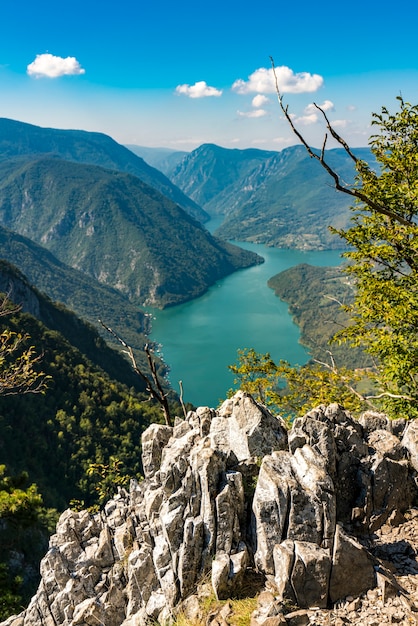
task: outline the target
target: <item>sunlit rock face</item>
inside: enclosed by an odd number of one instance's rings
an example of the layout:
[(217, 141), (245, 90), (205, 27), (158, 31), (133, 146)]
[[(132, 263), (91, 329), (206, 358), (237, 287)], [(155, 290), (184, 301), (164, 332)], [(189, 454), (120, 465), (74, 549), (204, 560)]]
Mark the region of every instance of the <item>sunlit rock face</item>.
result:
[(182, 419), (176, 418), (174, 428), (153, 424), (143, 434), (144, 481), (132, 481), (130, 492), (122, 490), (98, 513), (64, 511), (41, 565), (42, 583), (26, 611), (2, 623), (11, 626), (75, 626), (103, 624), (107, 626), (139, 626), (171, 620), (180, 603), (194, 594), (201, 579), (210, 580), (218, 600), (239, 595), (249, 573), (257, 572), (275, 593), (276, 602), (289, 601), (301, 607), (323, 607), (344, 597), (358, 594), (375, 585), (375, 563), (358, 538), (382, 525), (394, 511), (406, 510), (416, 493), (411, 477), (416, 459), (409, 460), (415, 453), (415, 432), (411, 426), (400, 444), (401, 431), (392, 432), (390, 421), (371, 416), (359, 423), (338, 405), (320, 406), (295, 422), (289, 431), (284, 421), (256, 403), (250, 395), (239, 391), (216, 411), (202, 406)]

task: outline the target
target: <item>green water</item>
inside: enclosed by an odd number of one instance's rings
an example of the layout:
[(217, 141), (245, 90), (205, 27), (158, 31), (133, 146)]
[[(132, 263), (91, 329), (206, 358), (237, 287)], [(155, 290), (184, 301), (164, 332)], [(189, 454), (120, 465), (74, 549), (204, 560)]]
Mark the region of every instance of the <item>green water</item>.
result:
[(236, 363), (238, 348), (252, 348), (261, 353), (269, 352), (274, 360), (286, 359), (293, 364), (304, 364), (307, 360), (307, 353), (299, 343), (299, 331), (288, 313), (287, 304), (281, 301), (267, 285), (267, 280), (275, 274), (299, 263), (307, 263), (318, 266), (337, 265), (341, 262), (340, 251), (317, 251), (307, 252), (270, 248), (257, 244), (237, 243), (242, 247), (256, 252), (266, 260), (262, 265), (239, 271), (218, 282), (203, 296), (190, 302), (162, 311), (153, 311), (154, 318), (152, 326), (151, 339), (161, 344), (161, 354), (170, 368), (169, 379), (174, 389), (179, 392), (178, 380), (183, 382), (184, 401), (199, 405), (216, 407), (233, 385), (233, 376), (227, 366)]

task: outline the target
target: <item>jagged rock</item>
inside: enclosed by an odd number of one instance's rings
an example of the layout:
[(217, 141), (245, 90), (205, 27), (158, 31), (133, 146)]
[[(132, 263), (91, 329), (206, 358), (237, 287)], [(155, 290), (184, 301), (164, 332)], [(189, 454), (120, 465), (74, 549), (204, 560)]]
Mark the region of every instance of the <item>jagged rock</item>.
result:
[(142, 440), (142, 459), (144, 475), (147, 478), (151, 478), (159, 469), (161, 462), (162, 451), (168, 442), (173, 433), (173, 428), (159, 424), (153, 424), (143, 433)]
[(243, 542), (238, 546), (242, 549), (236, 553), (229, 556), (226, 552), (217, 553), (212, 563), (211, 581), (213, 589), (218, 600), (224, 600), (239, 592), (249, 561), (248, 549)]
[[(130, 493), (120, 489), (99, 513), (64, 511), (41, 566), (42, 579), (37, 593), (24, 613), (3, 623), (9, 626), (77, 626), (102, 623), (108, 626), (147, 626), (154, 622), (169, 622), (181, 602), (196, 593), (196, 585), (207, 576), (219, 600), (239, 594), (250, 571), (257, 570), (275, 590), (272, 611), (260, 605), (251, 623), (272, 626), (285, 622), (277, 603), (291, 602), (303, 608), (326, 606), (328, 597), (333, 602), (364, 591), (375, 585), (374, 560), (350, 532), (378, 532), (384, 523), (400, 517), (417, 492), (411, 477), (415, 474), (403, 452), (407, 450), (417, 465), (418, 429), (409, 423), (401, 445), (382, 416), (365, 416), (362, 426), (337, 404), (318, 407), (295, 422), (289, 435), (284, 422), (241, 391), (215, 411), (204, 407), (188, 413), (185, 419), (176, 418), (174, 428), (153, 424), (143, 435), (144, 482), (131, 481)], [(287, 624), (303, 620), (311, 614), (305, 611), (288, 618)], [(212, 623), (226, 623), (227, 615), (213, 614)]]
[(375, 563), (370, 555), (356, 540), (345, 533), (341, 525), (337, 525), (335, 536), (332, 559), (332, 566), (329, 587), (329, 595), (332, 603), (348, 596), (355, 596), (375, 586), (376, 580), (374, 567)]
[(370, 519), (369, 528), (372, 532), (382, 526), (387, 520), (392, 512), (396, 509), (399, 511), (406, 511), (409, 507), (413, 499), (412, 486), (408, 477), (408, 463), (405, 461), (396, 461), (388, 457), (378, 457), (374, 462), (371, 468), (373, 479), (373, 512)]
[(406, 448), (409, 453), (411, 463), (415, 470), (418, 471), (418, 424), (417, 420), (411, 420), (408, 424), (406, 428), (401, 442), (403, 447)]
[(225, 401), (221, 406), (212, 422), (211, 433), (211, 440), (212, 446), (228, 454), (232, 452), (239, 461), (253, 457), (261, 458), (273, 450), (287, 449), (287, 431), (285, 423), (281, 418), (275, 417), (262, 405), (258, 405), (250, 395), (240, 391), (231, 398)]
[(373, 411), (367, 411), (362, 414), (358, 420), (362, 427), (366, 436), (372, 432), (378, 430), (383, 430), (392, 431), (391, 422), (388, 418), (386, 414)]
[(403, 448), (399, 439), (393, 434), (385, 430), (376, 429), (367, 436), (367, 442), (379, 455), (390, 458), (396, 461), (399, 461), (405, 459), (405, 448)]
[(335, 524), (335, 506), (336, 502), (333, 483), (325, 468), (325, 461), (321, 455), (305, 444), (302, 448), (297, 448), (294, 454), (281, 451), (265, 457), (261, 467), (253, 502), (255, 546), (255, 561), (258, 568), (268, 574), (274, 574), (273, 551), (275, 545), (287, 539), (295, 539), (315, 543), (326, 548), (331, 546)]

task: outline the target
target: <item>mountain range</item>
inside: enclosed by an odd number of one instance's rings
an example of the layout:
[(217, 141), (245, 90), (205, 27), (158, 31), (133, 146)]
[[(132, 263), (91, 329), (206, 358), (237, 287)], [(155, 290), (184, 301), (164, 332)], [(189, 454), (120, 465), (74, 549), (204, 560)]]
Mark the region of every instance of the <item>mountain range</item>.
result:
[[(171, 167), (162, 159), (167, 176), (189, 196), (202, 206), (211, 217), (224, 216), (223, 222), (215, 234), (225, 239), (263, 243), (270, 246), (306, 249), (327, 249), (343, 247), (343, 243), (328, 231), (328, 226), (343, 228), (349, 224), (351, 199), (336, 191), (332, 181), (317, 160), (311, 158), (303, 146), (299, 145), (290, 147), (278, 152), (253, 149), (240, 150), (223, 148), (212, 144), (204, 144), (176, 161), (171, 155)], [(349, 183), (353, 182), (355, 175), (354, 165), (343, 149), (326, 150), (326, 158), (339, 174), (342, 180)], [(359, 148), (354, 151), (358, 157), (373, 164), (374, 160), (368, 148)], [(158, 163), (155, 153), (154, 163)]]
[[(149, 318), (118, 291), (100, 283), (93, 278), (80, 271), (74, 269), (59, 260), (48, 250), (29, 239), (0, 226), (0, 242), (1, 258), (17, 266), (25, 276), (29, 283), (48, 296), (54, 301), (62, 304), (95, 327), (100, 317), (121, 336), (133, 348), (141, 350), (147, 340), (146, 335), (149, 330)], [(8, 284), (3, 284), (4, 291), (9, 291)], [(105, 339), (109, 340), (108, 333)]]
[[(137, 305), (163, 307), (189, 300), (202, 294), (219, 279), (236, 270), (263, 261), (257, 255), (215, 238), (192, 216), (169, 198), (134, 174), (118, 169), (109, 169), (108, 145), (118, 153), (117, 144), (105, 136), (77, 131), (56, 131), (13, 122), (0, 124), (0, 146), (3, 151), (0, 160), (0, 225), (26, 237), (45, 247), (64, 263), (119, 291)], [(122, 157), (126, 160), (125, 170), (133, 163), (143, 164), (145, 171), (157, 172), (120, 145)], [(107, 162), (107, 167), (89, 164), (85, 161)], [(101, 159), (99, 148), (101, 144), (105, 145)]]
[(150, 166), (140, 157), (105, 134), (80, 130), (65, 130), (41, 127), (5, 118), (0, 118), (0, 160), (7, 160), (19, 157), (29, 160), (40, 155), (55, 156), (68, 161), (100, 166), (109, 169), (129, 173), (137, 177), (145, 183), (158, 190), (165, 196), (172, 200), (201, 222), (207, 221), (208, 215), (192, 200), (177, 187), (160, 171)]

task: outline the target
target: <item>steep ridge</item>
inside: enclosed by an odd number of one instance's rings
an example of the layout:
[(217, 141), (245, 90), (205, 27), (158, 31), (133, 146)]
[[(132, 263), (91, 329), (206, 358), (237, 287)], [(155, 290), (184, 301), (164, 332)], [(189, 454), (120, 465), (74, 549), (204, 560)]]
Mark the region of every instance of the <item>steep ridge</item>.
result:
[(136, 304), (163, 307), (191, 299), (200, 295), (217, 280), (238, 269), (262, 262), (260, 257), (214, 238), (193, 218), (170, 200), (132, 175), (105, 169), (100, 167), (44, 157), (31, 162), (9, 161), (0, 162), (0, 224), (27, 237), (44, 246), (63, 262), (120, 291)]
[[(51, 330), (58, 332), (73, 346), (86, 356), (93, 363), (98, 366), (111, 377), (140, 391), (144, 391), (145, 385), (134, 373), (128, 361), (120, 352), (109, 347), (101, 337), (93, 326), (80, 318), (72, 311), (62, 305), (54, 302), (30, 283), (25, 275), (14, 265), (0, 258), (0, 293), (5, 294), (16, 305), (20, 307), (21, 311), (34, 317)], [(2, 320), (3, 326), (7, 325), (7, 318)]]
[[(136, 307), (118, 291), (100, 283), (93, 278), (80, 271), (74, 269), (58, 260), (51, 252), (29, 239), (0, 226), (0, 251), (1, 258), (18, 267), (32, 285), (45, 294), (54, 301), (61, 303), (100, 330), (97, 319), (102, 319), (123, 337), (127, 343), (136, 349), (142, 349), (149, 331), (149, 321), (145, 313)], [(3, 281), (4, 291), (8, 292), (7, 275)], [(111, 339), (107, 333), (106, 340)]]
[[(255, 150), (233, 150), (211, 145), (204, 145), (187, 155), (170, 173), (171, 179), (211, 215), (224, 215), (225, 219), (217, 232), (222, 238), (261, 243), (273, 246), (306, 249), (321, 249), (343, 246), (338, 238), (328, 233), (328, 226), (343, 227), (348, 224), (350, 199), (335, 190), (329, 177), (316, 160), (310, 158), (303, 146), (293, 146), (279, 152)], [(346, 182), (353, 181), (355, 174), (354, 164), (341, 148), (326, 151), (326, 158)], [(358, 148), (355, 152), (358, 157), (374, 164), (368, 148)]]
[(228, 204), (238, 190), (239, 184), (246, 176), (275, 154), (274, 152), (251, 149), (240, 150), (236, 149), (228, 149), (212, 144), (204, 144), (183, 157), (182, 161), (173, 167), (169, 174), (170, 178), (187, 194), (202, 206), (207, 206), (209, 214), (226, 213), (235, 206), (235, 201), (230, 208)]
[[(94, 328), (60, 305), (55, 304), (31, 285), (18, 269), (0, 260), (0, 292), (6, 292), (10, 301), (19, 306), (21, 310), (1, 317), (1, 329), (29, 337), (23, 343), (27, 348), (30, 344), (41, 361), (33, 366), (49, 377), (43, 394), (0, 395), (0, 443), (1, 463), (6, 465), (12, 476), (27, 472), (31, 483), (37, 484), (46, 506), (63, 510), (73, 498), (93, 503), (97, 500), (94, 479), (88, 478), (86, 471), (91, 463), (109, 464), (113, 455), (121, 462), (122, 475), (136, 476), (141, 470), (140, 451), (140, 435), (146, 425), (160, 418), (160, 408), (150, 401), (143, 380), (133, 372), (130, 364), (121, 353), (109, 347)], [(21, 354), (18, 348), (11, 357)]]
[(158, 170), (150, 166), (140, 157), (105, 134), (78, 130), (64, 130), (41, 127), (5, 118), (0, 118), (0, 160), (17, 157), (31, 159), (40, 155), (54, 155), (66, 160), (94, 165), (125, 172), (138, 176), (142, 181), (158, 190), (200, 221), (207, 221), (208, 215)]
[[(266, 586), (250, 622), (254, 626), (332, 623), (326, 609), (367, 592), (367, 597), (382, 595), (383, 603), (402, 595), (405, 620), (413, 619), (414, 598), (400, 583), (402, 570), (388, 561), (406, 547), (385, 545), (380, 529), (406, 520), (403, 515), (418, 497), (414, 476), (418, 461), (418, 428), (415, 422), (391, 421), (381, 414), (365, 413), (358, 422), (338, 405), (321, 406), (295, 421), (289, 432), (281, 419), (273, 416), (246, 394), (239, 392), (216, 411), (201, 407), (176, 422), (174, 428), (153, 424), (142, 435), (145, 481), (131, 483), (130, 493), (121, 489), (100, 513), (64, 511), (41, 566), (42, 581), (27, 610), (3, 623), (8, 626), (66, 625), (146, 626), (155, 623), (168, 623), (180, 612), (192, 614), (195, 623), (203, 623), (198, 599), (207, 602), (211, 592), (220, 603), (251, 589), (252, 596)], [(225, 624), (225, 610), (231, 609), (228, 602), (219, 614), (204, 623)], [(410, 571), (418, 572), (418, 563), (410, 556)], [(303, 609), (289, 614), (289, 607)]]

